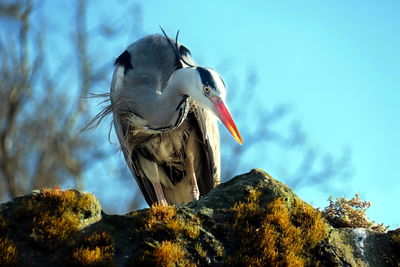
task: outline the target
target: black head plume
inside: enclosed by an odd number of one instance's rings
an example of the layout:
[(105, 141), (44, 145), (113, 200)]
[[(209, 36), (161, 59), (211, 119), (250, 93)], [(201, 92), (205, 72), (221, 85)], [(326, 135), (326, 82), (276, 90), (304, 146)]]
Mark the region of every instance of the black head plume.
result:
[(195, 67), (194, 66), (186, 62), (183, 58), (179, 50), (178, 46), (178, 42), (179, 30), (177, 32), (175, 40), (175, 44), (172, 43), (170, 39), (165, 32), (161, 26), (159, 26), (163, 33), (163, 34), (174, 51), (177, 57), (187, 65), (191, 67)]

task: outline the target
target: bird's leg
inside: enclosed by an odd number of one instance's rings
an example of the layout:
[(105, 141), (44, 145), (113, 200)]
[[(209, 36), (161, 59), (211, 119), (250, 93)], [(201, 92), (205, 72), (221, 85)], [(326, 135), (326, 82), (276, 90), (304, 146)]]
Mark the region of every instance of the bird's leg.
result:
[(159, 182), (153, 183), (152, 181), (153, 186), (155, 190), (156, 195), (158, 202), (161, 206), (168, 206), (168, 204), (163, 192), (163, 190), (161, 186), (161, 183)]
[(154, 169), (158, 178), (156, 182), (153, 183), (153, 187), (154, 187), (158, 202), (161, 206), (168, 206), (168, 203), (165, 197), (161, 184), (159, 176), (158, 166), (155, 163), (154, 165)]
[(157, 164), (142, 157), (140, 159), (142, 163), (142, 166), (143, 170), (153, 186), (154, 190), (155, 191), (158, 204), (162, 206), (168, 206), (168, 203), (165, 197), (162, 186), (160, 180), (159, 172)]
[(198, 200), (200, 196), (199, 190), (196, 177), (194, 165), (194, 157), (192, 153), (188, 153), (187, 155), (188, 165), (188, 174), (190, 177), (192, 187), (192, 191), (191, 191), (193, 199), (194, 200)]

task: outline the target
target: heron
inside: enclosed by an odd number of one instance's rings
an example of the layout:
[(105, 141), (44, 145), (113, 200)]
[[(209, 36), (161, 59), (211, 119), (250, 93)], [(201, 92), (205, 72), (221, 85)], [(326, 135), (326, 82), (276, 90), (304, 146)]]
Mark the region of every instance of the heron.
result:
[(220, 140), (217, 122), (219, 119), (223, 123), (238, 143), (242, 144), (243, 140), (225, 103), (226, 97), (226, 85), (222, 78), (213, 68), (197, 66), (188, 48), (178, 42), (178, 32), (175, 39), (169, 38), (161, 27), (163, 34), (154, 34), (146, 36), (129, 45), (116, 59), (110, 90), (111, 103), (101, 115), (112, 112), (114, 128), (127, 164), (134, 176), (145, 199), (149, 206), (155, 203), (165, 206), (191, 202), (198, 199), (220, 183)]

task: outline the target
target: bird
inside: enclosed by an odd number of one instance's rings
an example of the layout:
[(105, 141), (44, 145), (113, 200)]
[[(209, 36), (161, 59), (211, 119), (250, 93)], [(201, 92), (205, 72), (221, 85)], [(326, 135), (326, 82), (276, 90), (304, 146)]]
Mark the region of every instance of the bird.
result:
[(112, 112), (114, 128), (126, 161), (148, 205), (157, 204), (163, 206), (187, 203), (199, 199), (220, 183), (220, 140), (217, 122), (219, 120), (223, 123), (239, 144), (243, 144), (243, 140), (226, 104), (226, 86), (220, 74), (210, 67), (204, 67), (196, 65), (188, 48), (178, 42), (179, 30), (175, 39), (169, 38), (160, 26), (163, 34), (154, 34), (148, 35), (131, 44), (116, 58), (109, 96), (110, 104), (99, 116)]

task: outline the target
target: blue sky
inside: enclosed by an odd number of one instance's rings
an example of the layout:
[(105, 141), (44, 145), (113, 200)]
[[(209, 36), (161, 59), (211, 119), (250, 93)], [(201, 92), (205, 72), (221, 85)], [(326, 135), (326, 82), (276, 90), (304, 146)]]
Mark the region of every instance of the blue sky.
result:
[[(131, 25), (121, 24), (122, 37), (93, 40), (91, 45), (101, 52), (97, 59), (101, 64), (110, 63), (110, 75), (106, 79), (111, 80), (112, 60), (120, 54), (129, 43), (146, 34), (160, 32), (159, 25), (172, 35), (179, 28), (181, 42), (187, 46), (198, 63), (216, 68), (224, 62), (230, 66), (221, 71), (230, 90), (245, 90), (246, 84), (235, 84), (238, 80), (244, 81), (249, 70), (257, 71), (258, 85), (247, 92), (254, 95), (267, 108), (284, 103), (292, 107), (294, 117), (301, 122), (310, 142), (318, 149), (338, 154), (344, 149), (350, 149), (352, 157), (353, 178), (336, 186), (342, 191), (330, 193), (317, 187), (309, 187), (296, 191), (302, 198), (318, 207), (326, 206), (329, 195), (351, 197), (356, 193), (373, 204), (368, 213), (369, 217), (376, 222), (382, 222), (394, 228), (400, 227), (400, 178), (398, 173), (400, 144), (399, 138), (400, 130), (399, 116), (400, 86), (400, 2), (396, 1), (201, 1), (154, 1), (138, 2), (143, 15), (135, 19), (141, 22), (142, 27), (138, 29), (139, 34), (132, 34)], [(110, 18), (110, 23), (122, 22), (129, 12), (132, 2), (115, 4), (108, 1), (92, 2), (88, 24), (93, 26), (104, 17)], [(118, 192), (101, 193), (111, 186), (107, 182), (108, 173), (97, 177), (106, 184), (101, 185), (98, 181), (87, 183), (85, 189), (103, 197), (102, 203), (108, 199), (119, 200), (129, 192), (128, 187), (122, 183)], [(286, 181), (284, 175), (265, 161), (260, 160), (251, 166), (264, 169), (279, 180)], [(236, 121), (246, 142), (246, 130), (241, 128), (244, 122)], [(242, 103), (230, 103), (236, 106), (248, 104), (244, 98)], [(50, 13), (58, 12), (56, 7), (49, 6)], [(106, 137), (106, 127), (101, 129)], [(120, 181), (110, 181), (120, 185)], [(114, 157), (122, 157), (116, 153)]]

